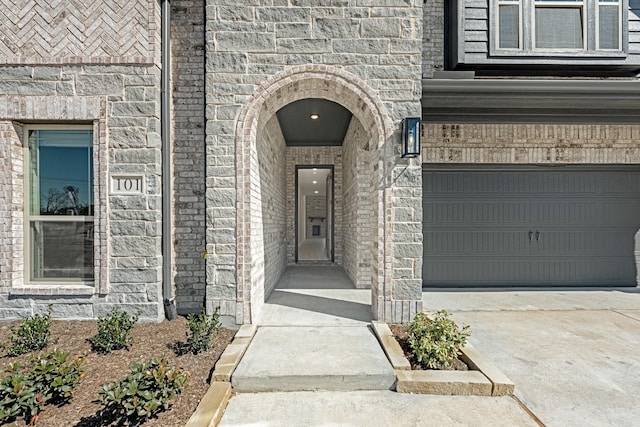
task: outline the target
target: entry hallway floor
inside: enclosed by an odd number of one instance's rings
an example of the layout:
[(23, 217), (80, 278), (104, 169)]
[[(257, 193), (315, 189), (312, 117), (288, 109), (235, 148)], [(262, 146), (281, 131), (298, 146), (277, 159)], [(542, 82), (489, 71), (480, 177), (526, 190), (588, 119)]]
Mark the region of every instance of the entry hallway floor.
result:
[(640, 426), (640, 288), (621, 288), (613, 290), (592, 289), (480, 291), (435, 291), (422, 293), (426, 311), (445, 309), (453, 313), (454, 321), (471, 325), (472, 337), (469, 341), (515, 382), (517, 396), (546, 426)]

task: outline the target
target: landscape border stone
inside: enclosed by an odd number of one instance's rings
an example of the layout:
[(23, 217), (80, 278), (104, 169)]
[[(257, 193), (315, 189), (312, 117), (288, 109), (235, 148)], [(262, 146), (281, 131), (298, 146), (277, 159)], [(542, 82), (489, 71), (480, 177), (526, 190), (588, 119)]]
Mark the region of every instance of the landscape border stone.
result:
[(235, 335), (231, 344), (229, 344), (216, 363), (214, 369), (211, 385), (187, 423), (185, 427), (209, 427), (216, 426), (219, 422), (223, 414), (227, 404), (232, 395), (232, 389), (230, 381), (232, 375), (249, 345), (258, 327), (254, 324), (246, 324), (241, 326)]
[(470, 367), (471, 371), (447, 371), (427, 370), (423, 371), (411, 370), (411, 365), (386, 322), (372, 321), (372, 328), (390, 362), (393, 366), (396, 377), (396, 391), (402, 393), (454, 395), (503, 396), (512, 396), (515, 387), (512, 381), (476, 349), (470, 344), (466, 344), (461, 350), (461, 359)]
[(212, 377), (212, 381), (231, 382), (231, 376), (240, 362), (256, 332), (257, 326), (253, 324), (245, 324), (240, 327), (231, 344), (227, 346), (227, 347), (220, 357), (215, 366)]

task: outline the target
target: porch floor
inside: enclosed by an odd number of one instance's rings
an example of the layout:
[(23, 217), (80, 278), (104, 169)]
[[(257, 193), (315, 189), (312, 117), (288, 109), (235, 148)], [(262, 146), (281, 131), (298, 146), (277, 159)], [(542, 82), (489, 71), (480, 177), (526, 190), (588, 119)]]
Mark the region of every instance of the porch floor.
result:
[(371, 302), (371, 289), (355, 289), (342, 267), (333, 266), (292, 266), (287, 268), (273, 291), (267, 299), (260, 313), (256, 322), (258, 326), (364, 326), (369, 324), (372, 319)]

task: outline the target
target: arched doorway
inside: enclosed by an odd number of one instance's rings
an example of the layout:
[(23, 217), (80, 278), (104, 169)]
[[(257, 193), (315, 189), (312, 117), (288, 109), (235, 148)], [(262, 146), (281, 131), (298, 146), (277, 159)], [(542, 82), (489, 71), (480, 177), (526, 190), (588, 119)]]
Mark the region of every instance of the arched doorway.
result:
[[(371, 287), (373, 301), (383, 294), (384, 278), (384, 232), (385, 228), (384, 171), (384, 148), (393, 128), (381, 102), (364, 81), (345, 71), (324, 65), (291, 67), (262, 84), (249, 100), (239, 117), (236, 133), (237, 244), (237, 300), (242, 310), (237, 310), (236, 323), (252, 322), (286, 266), (296, 263), (295, 172), (298, 165), (331, 165), (333, 169), (334, 207), (334, 262), (342, 265), (356, 287)], [(321, 99), (339, 104), (353, 114), (342, 146), (322, 145), (307, 147), (287, 147), (276, 113), (287, 105), (303, 99)]]

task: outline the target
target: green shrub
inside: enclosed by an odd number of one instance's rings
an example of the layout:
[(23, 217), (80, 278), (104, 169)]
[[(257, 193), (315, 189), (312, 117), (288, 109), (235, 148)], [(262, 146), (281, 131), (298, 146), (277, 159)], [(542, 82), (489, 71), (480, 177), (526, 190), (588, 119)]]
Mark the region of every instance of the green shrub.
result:
[(76, 387), (84, 373), (84, 357), (77, 358), (72, 361), (67, 361), (69, 353), (56, 350), (50, 352), (44, 352), (29, 358), (28, 370), (24, 370), (20, 364), (13, 363), (4, 371), (5, 375), (0, 382), (0, 422), (23, 416), (32, 425), (36, 423), (43, 408), (48, 404), (62, 405), (68, 402), (73, 396)]
[(187, 349), (194, 354), (196, 354), (209, 349), (213, 334), (218, 332), (221, 326), (219, 319), (219, 312), (217, 307), (215, 311), (211, 316), (207, 316), (204, 310), (204, 308), (199, 315), (189, 314), (187, 318), (187, 324), (188, 328), (187, 335)]
[(41, 396), (38, 400), (38, 392), (29, 375), (21, 372), (21, 364), (12, 362), (4, 372), (6, 375), (0, 381), (0, 424), (19, 417), (24, 417), (26, 421), (30, 421), (39, 414), (44, 405)]
[(104, 384), (99, 394), (101, 399), (97, 401), (103, 405), (102, 413), (108, 419), (117, 419), (122, 423), (127, 420), (132, 424), (140, 423), (162, 411), (169, 408), (172, 400), (178, 396), (186, 385), (189, 375), (187, 371), (169, 365), (168, 360), (164, 356), (159, 360), (153, 358), (147, 363), (136, 364), (132, 365), (130, 374), (119, 379), (116, 383)]
[(49, 342), (51, 321), (51, 307), (50, 305), (47, 314), (36, 314), (23, 318), (19, 325), (11, 328), (12, 334), (9, 339), (9, 344), (0, 346), (7, 350), (7, 355), (12, 356), (18, 356), (33, 351), (41, 350), (45, 348)]
[(106, 316), (102, 317), (98, 317), (97, 322), (98, 330), (97, 334), (89, 339), (89, 341), (94, 351), (105, 354), (115, 350), (127, 348), (133, 343), (133, 339), (128, 334), (138, 320), (138, 315), (131, 315), (114, 307), (111, 312)]
[(408, 336), (408, 342), (417, 362), (427, 369), (445, 369), (451, 366), (470, 334), (468, 325), (463, 325), (462, 329), (459, 329), (457, 324), (452, 320), (448, 318), (450, 314), (442, 309), (436, 313), (433, 320), (428, 319), (424, 313), (418, 313), (412, 322), (404, 326)]

